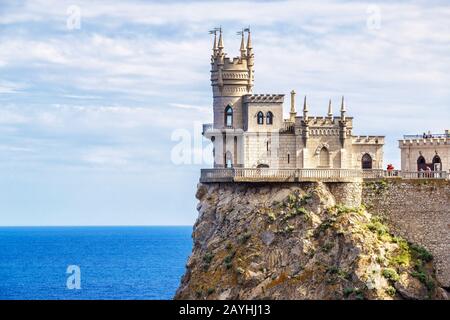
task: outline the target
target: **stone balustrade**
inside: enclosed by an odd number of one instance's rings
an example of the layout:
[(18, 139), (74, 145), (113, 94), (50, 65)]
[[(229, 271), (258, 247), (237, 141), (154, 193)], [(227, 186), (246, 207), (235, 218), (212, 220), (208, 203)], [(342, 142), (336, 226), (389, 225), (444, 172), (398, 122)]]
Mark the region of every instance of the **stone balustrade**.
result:
[(200, 182), (204, 183), (225, 182), (319, 182), (360, 182), (364, 180), (397, 179), (449, 179), (449, 173), (444, 171), (420, 172), (404, 172), (397, 170), (386, 171), (386, 170), (337, 169), (320, 168), (318, 169), (282, 169), (260, 168), (216, 168), (214, 169), (202, 169), (201, 172)]

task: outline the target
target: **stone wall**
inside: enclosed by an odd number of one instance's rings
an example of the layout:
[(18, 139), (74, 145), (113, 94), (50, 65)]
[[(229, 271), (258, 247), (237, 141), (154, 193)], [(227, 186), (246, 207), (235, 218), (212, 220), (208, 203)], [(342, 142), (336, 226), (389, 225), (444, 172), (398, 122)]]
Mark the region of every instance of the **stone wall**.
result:
[(450, 287), (450, 181), (424, 181), (402, 180), (397, 181), (366, 182), (363, 186), (363, 202), (371, 213), (378, 214), (386, 219), (393, 232), (412, 242), (420, 244), (430, 251), (435, 258), (437, 277), (444, 287)]

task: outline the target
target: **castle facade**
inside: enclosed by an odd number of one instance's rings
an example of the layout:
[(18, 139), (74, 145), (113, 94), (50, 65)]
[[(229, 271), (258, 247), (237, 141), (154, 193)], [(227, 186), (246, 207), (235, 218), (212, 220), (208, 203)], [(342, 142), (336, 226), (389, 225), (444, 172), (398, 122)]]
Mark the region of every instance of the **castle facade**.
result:
[(399, 141), (399, 146), (401, 150), (401, 167), (402, 171), (407, 171), (411, 172), (418, 171), (450, 171), (450, 131), (446, 130), (444, 134), (438, 134), (424, 133), (421, 135), (405, 135), (402, 140)]
[(243, 31), (240, 49), (240, 56), (231, 59), (225, 54), (222, 30), (218, 29), (214, 34), (213, 52), (211, 58), (211, 83), (213, 95), (213, 123), (203, 125), (203, 135), (213, 142), (214, 168), (239, 168), (310, 169), (322, 168), (335, 169), (383, 169), (383, 156), (384, 136), (363, 136), (353, 135), (353, 118), (348, 116), (343, 97), (338, 115), (334, 116), (330, 100), (326, 116), (311, 116), (305, 97), (301, 116), (297, 115), (294, 90), (290, 95), (290, 113), (287, 119), (283, 119), (283, 107), (285, 96), (281, 94), (254, 94), (254, 55), (250, 30)]

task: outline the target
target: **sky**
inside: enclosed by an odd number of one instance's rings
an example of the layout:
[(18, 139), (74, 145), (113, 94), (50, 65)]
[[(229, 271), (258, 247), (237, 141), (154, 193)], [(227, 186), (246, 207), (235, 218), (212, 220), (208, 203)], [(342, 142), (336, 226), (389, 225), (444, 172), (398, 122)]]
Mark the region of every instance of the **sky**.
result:
[[(311, 115), (325, 115), (330, 98), (337, 110), (341, 95), (345, 96), (349, 115), (355, 117), (353, 133), (364, 135), (386, 135), (385, 162), (399, 167), (400, 155), (397, 145), (403, 134), (420, 134), (428, 130), (438, 133), (450, 128), (450, 4), (446, 1), (213, 1), (10, 1), (0, 0), (0, 225), (192, 225), (197, 217), (195, 193), (201, 167), (211, 167), (210, 147), (200, 136), (200, 124), (212, 122), (212, 98), (209, 76), (212, 39), (207, 31), (218, 26), (223, 27), (225, 50), (229, 56), (238, 56), (240, 39), (236, 32), (247, 26), (251, 27), (255, 58), (255, 93), (288, 93), (294, 88), (299, 97), (307, 95)], [(182, 162), (173, 155), (182, 138), (190, 151)]]

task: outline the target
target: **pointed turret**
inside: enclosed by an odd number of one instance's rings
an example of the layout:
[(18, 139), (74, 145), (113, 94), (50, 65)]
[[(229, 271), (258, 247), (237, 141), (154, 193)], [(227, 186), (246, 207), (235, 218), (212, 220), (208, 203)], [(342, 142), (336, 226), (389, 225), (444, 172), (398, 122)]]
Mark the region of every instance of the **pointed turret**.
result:
[(246, 55), (245, 41), (244, 36), (244, 30), (243, 30), (240, 32), (241, 36), (241, 43), (240, 47), (241, 59), (245, 59)]
[(329, 102), (328, 111), (327, 116), (328, 114), (328, 117), (332, 118), (333, 116), (332, 103), (330, 98)]
[(306, 95), (304, 98), (303, 112), (303, 116), (304, 120), (307, 120), (308, 118), (308, 109), (306, 99)]
[(218, 31), (214, 30), (214, 36), (213, 51), (213, 56), (216, 57), (217, 55), (218, 48), (217, 43), (217, 32)]
[(345, 120), (345, 115), (346, 111), (344, 99), (344, 96), (342, 96), (341, 109), (341, 120)]
[(290, 122), (295, 122), (295, 118), (297, 113), (296, 114), (295, 105), (295, 94), (296, 94), (294, 90), (292, 90), (291, 93), (291, 100), (290, 117)]
[(254, 73), (254, 69), (253, 71), (254, 65), (254, 57), (252, 44), (250, 27), (247, 28), (243, 30), (248, 33), (247, 46), (247, 50), (246, 54), (249, 76), (247, 88), (248, 91), (251, 92), (253, 87)]
[(219, 31), (219, 37), (218, 46), (219, 52), (222, 52), (224, 48), (223, 42), (222, 29), (220, 26)]

